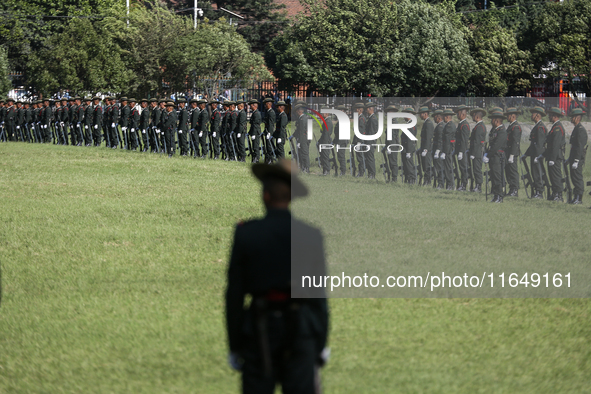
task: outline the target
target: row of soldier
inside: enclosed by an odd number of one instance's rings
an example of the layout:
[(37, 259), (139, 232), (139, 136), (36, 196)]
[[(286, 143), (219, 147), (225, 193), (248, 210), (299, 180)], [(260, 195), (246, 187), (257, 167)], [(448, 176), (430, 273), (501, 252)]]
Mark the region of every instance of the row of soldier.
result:
[[(581, 122), (584, 112), (579, 108), (574, 109), (567, 115), (574, 126), (570, 139), (570, 156), (565, 159), (566, 141), (565, 129), (561, 122), (563, 114), (560, 108), (552, 107), (546, 110), (540, 106), (529, 109), (534, 126), (530, 132), (530, 147), (522, 154), (520, 148), (522, 129), (517, 119), (522, 113), (518, 108), (509, 108), (505, 111), (496, 106), (488, 110), (481, 108), (470, 108), (464, 105), (449, 109), (431, 111), (429, 107), (422, 107), (417, 111), (409, 107), (400, 109), (393, 105), (386, 107), (385, 112), (401, 112), (418, 115), (423, 121), (420, 137), (420, 147), (404, 133), (395, 130), (390, 141), (384, 140), (382, 146), (398, 144), (402, 147), (399, 167), (397, 151), (382, 149), (383, 162), (380, 166), (387, 182), (396, 182), (400, 170), (405, 183), (427, 185), (440, 189), (477, 192), (483, 192), (484, 178), (490, 176), (492, 202), (503, 202), (504, 196), (517, 197), (522, 181), (529, 198), (544, 199), (544, 188), (548, 200), (563, 201), (563, 191), (569, 189), (568, 203), (581, 204), (584, 192), (583, 171), (587, 146), (588, 135)], [(326, 176), (333, 168), (336, 175), (346, 175), (348, 162), (350, 172), (352, 176), (376, 178), (375, 151), (380, 151), (378, 146), (366, 144), (355, 136), (350, 146), (348, 139), (339, 140), (338, 133), (333, 133), (338, 123), (338, 116), (328, 116), (322, 126), (321, 137), (315, 142), (318, 149), (319, 165)], [(295, 131), (293, 137), (297, 142), (295, 158), (303, 172), (309, 172), (309, 142), (306, 137), (308, 116), (305, 103), (295, 105)], [(366, 135), (377, 135), (379, 126), (374, 103), (355, 103), (351, 109), (357, 113), (359, 133)], [(492, 127), (488, 135), (484, 121), (487, 114)], [(547, 115), (551, 125), (548, 129), (543, 120)], [(409, 131), (417, 137), (417, 127), (411, 127)], [(337, 105), (336, 109), (347, 112), (347, 107)], [(472, 128), (468, 122), (468, 113), (475, 124)], [(518, 167), (520, 160), (525, 170), (525, 175)], [(404, 118), (407, 123), (411, 123), (411, 118)], [(483, 164), (490, 167), (483, 171)], [(507, 126), (503, 125), (504, 120), (509, 121)], [(327, 145), (332, 149), (321, 149)]]
[[(49, 99), (38, 100), (31, 103), (11, 100), (0, 100), (0, 140), (9, 140), (82, 146), (101, 146), (104, 140), (107, 147), (165, 153), (172, 157), (179, 150), (181, 155), (217, 159), (221, 157), (226, 160), (245, 161), (247, 156), (251, 156), (252, 162), (258, 162), (262, 153), (268, 163), (283, 157), (288, 119), (285, 113), (286, 102), (275, 103), (276, 111), (273, 107), (273, 99), (267, 98), (261, 103), (255, 100), (245, 101), (212, 101), (191, 99), (188, 104), (184, 98), (174, 101), (163, 99), (142, 99), (137, 102), (134, 98), (95, 97), (91, 98), (64, 98), (53, 101)], [(251, 117), (247, 119), (246, 104), (250, 105)], [(260, 104), (264, 105), (263, 112), (259, 111)]]

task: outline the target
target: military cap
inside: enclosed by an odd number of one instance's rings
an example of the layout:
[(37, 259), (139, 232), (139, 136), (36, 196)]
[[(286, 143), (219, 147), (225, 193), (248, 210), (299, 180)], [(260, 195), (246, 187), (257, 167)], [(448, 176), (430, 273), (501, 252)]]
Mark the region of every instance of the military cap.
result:
[[(216, 104), (216, 105), (220, 103), (218, 100), (212, 99), (214, 100), (209, 101), (207, 104), (211, 105)], [(255, 101), (256, 103), (256, 100)]]
[(376, 105), (376, 103), (374, 102), (369, 102), (365, 104), (365, 108), (369, 108), (377, 106)]
[(258, 163), (253, 165), (251, 169), (253, 174), (260, 180), (263, 182), (268, 179), (275, 179), (283, 181), (291, 187), (291, 192), (292, 198), (307, 196), (308, 192), (307, 188), (299, 179), (296, 173), (297, 169), (295, 169), (290, 160), (283, 159), (274, 164), (266, 164)]
[(463, 110), (469, 110), (469, 107), (465, 105), (461, 104), (463, 105), (460, 105), (454, 109), (455, 114), (456, 113)]
[(14, 103), (17, 104), (22, 104), (22, 101), (18, 100)]
[(386, 108), (386, 112), (397, 112), (400, 110), (394, 105), (390, 105)]
[(97, 96), (94, 96), (92, 99), (92, 101), (97, 100), (99, 100), (100, 102), (101, 98)]
[(82, 98), (80, 96), (76, 96), (75, 99), (75, 100), (79, 100), (82, 101)]
[(154, 102), (158, 102), (158, 99), (156, 98), (150, 98), (149, 101), (150, 103)]
[(6, 101), (2, 98), (0, 98), (0, 103), (4, 103)]
[(141, 103), (144, 102), (148, 102), (148, 99), (144, 98), (143, 98), (142, 99), (141, 98), (139, 102)]
[(446, 116), (455, 115), (454, 111), (451, 109), (448, 108), (442, 111), (442, 116)]
[(162, 103), (167, 103), (168, 100), (166, 99), (161, 99), (157, 102)]
[(342, 105), (338, 105), (335, 109), (342, 111), (347, 111), (347, 107), (346, 106), (341, 104)]
[(193, 98), (189, 101), (190, 105), (192, 103), (197, 103), (201, 100), (195, 99), (197, 98)]
[(64, 97), (61, 98), (60, 101), (69, 101), (69, 99), (68, 98), (64, 96)]
[(13, 101), (15, 100), (10, 97), (9, 96), (6, 100), (6, 102), (15, 102)]
[(515, 114), (519, 115), (522, 114), (522, 111), (514, 107), (509, 107), (505, 112), (505, 116), (507, 116), (511, 114)]
[(561, 117), (563, 116), (563, 113), (561, 109), (557, 107), (551, 107), (547, 112), (549, 116), (552, 115), (558, 116)]
[(529, 109), (530, 112), (533, 113), (535, 112), (541, 114), (542, 116), (546, 116), (546, 112), (545, 112), (544, 108), (543, 108), (539, 106), (535, 106), (535, 107)]
[(435, 116), (436, 115), (441, 115), (443, 114), (443, 110), (439, 109), (436, 110), (431, 114)]
[(427, 112), (427, 113), (431, 111), (430, 110), (428, 106), (423, 106), (419, 108), (418, 114), (419, 114)]
[(236, 105), (243, 104), (246, 102), (243, 100), (237, 100), (235, 103)]
[(177, 103), (185, 103), (188, 101), (183, 97), (177, 99)]
[(581, 108), (575, 108), (568, 113), (568, 117), (571, 117), (581, 115), (581, 116), (585, 114), (585, 110), (584, 112)]
[(481, 112), (484, 117), (487, 113), (487, 111), (485, 109), (477, 107), (470, 110), (470, 115), (472, 115), (472, 116), (477, 112)]
[(224, 102), (224, 105), (229, 105), (227, 106), (234, 105), (235, 105), (235, 102), (231, 100), (228, 100)]
[(301, 104), (296, 104), (294, 108), (296, 111), (300, 109), (304, 110), (306, 107), (305, 105)]
[(248, 101), (249, 106), (250, 105), (253, 104), (257, 104), (259, 103), (258, 100), (254, 99), (252, 99)]
[(278, 101), (276, 104), (276, 106), (286, 106), (287, 104), (286, 105), (285, 101)]
[(358, 102), (353, 105), (353, 109), (365, 108), (365, 106), (363, 102)]
[(172, 101), (167, 101), (166, 104), (167, 108), (169, 106), (175, 106), (175, 103)]
[(209, 102), (206, 99), (202, 98), (203, 99), (198, 99), (197, 103), (200, 104), (206, 104)]
[(416, 111), (411, 107), (405, 107), (407, 108), (403, 108), (402, 111), (403, 112), (407, 113), (416, 114)]
[(269, 98), (265, 98), (263, 101), (263, 103), (272, 102), (274, 101), (273, 98), (267, 97)]
[(137, 102), (135, 98), (129, 98), (127, 101), (135, 103), (136, 102)]
[(92, 101), (91, 97), (87, 97), (89, 96), (85, 97), (83, 101)]
[(71, 97), (67, 100), (71, 102), (75, 101), (75, 98), (74, 97)]
[(501, 108), (496, 107), (489, 110), (488, 115), (489, 118), (504, 118), (505, 116)]

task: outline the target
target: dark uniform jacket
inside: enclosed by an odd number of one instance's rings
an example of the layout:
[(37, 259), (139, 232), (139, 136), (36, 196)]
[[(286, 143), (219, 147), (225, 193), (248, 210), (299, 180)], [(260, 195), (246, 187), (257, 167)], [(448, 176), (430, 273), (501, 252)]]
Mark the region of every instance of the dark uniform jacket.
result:
[(507, 139), (506, 152), (507, 156), (513, 155), (514, 157), (518, 157), (520, 154), (520, 144), (522, 132), (521, 127), (517, 121), (515, 121), (508, 125), (507, 132)]
[[(413, 154), (416, 150), (416, 141), (411, 140), (407, 135), (403, 132), (400, 137), (400, 144), (402, 145), (404, 154), (405, 153), (409, 153)], [(416, 136), (417, 132), (417, 129), (414, 125), (413, 127), (408, 129), (411, 133), (412, 135)]]
[(275, 131), (272, 136), (277, 139), (281, 139), (282, 141), (280, 142), (284, 142), (286, 137), (286, 129), (288, 122), (288, 118), (286, 113), (285, 112), (281, 112), (278, 117), (277, 120)]
[(471, 133), (470, 140), (470, 145), (469, 149), (470, 155), (476, 158), (481, 158), (483, 154), (483, 150), (486, 137), (486, 128), (483, 121), (478, 121), (474, 127)]
[(462, 152), (463, 156), (467, 150), (469, 147), (470, 131), (470, 127), (466, 118), (458, 123), (455, 135), (455, 154)]
[(254, 136), (259, 136), (261, 133), (261, 115), (260, 110), (259, 112), (257, 108), (251, 115), (250, 122), (250, 128), (249, 135)]
[(273, 108), (271, 108), (266, 111), (265, 116), (265, 133), (268, 133), (272, 135), (275, 133), (276, 121), (276, 116), (275, 112)]
[(46, 106), (48, 107), (44, 107), (42, 111), (42, 116), (41, 121), (43, 125), (47, 125), (49, 127), (50, 121), (51, 123), (52, 115), (53, 115), (52, 110), (50, 106)]
[[(367, 127), (367, 119), (363, 113), (362, 114), (358, 116), (358, 122), (357, 122), (359, 134), (364, 135), (368, 134), (367, 133), (366, 129)], [(355, 135), (353, 139), (353, 144), (355, 145), (358, 143), (362, 143), (366, 142), (361, 140)], [(395, 134), (398, 134), (398, 131), (395, 131)]]
[(535, 124), (531, 131), (529, 139), (531, 144), (525, 153), (525, 156), (538, 157), (544, 153), (544, 147), (546, 139), (546, 134), (547, 132), (544, 124), (541, 120)]
[(84, 121), (85, 125), (86, 126), (87, 126), (89, 130), (92, 129), (93, 119), (93, 109), (92, 105), (87, 105), (85, 109)]
[(200, 111), (198, 121), (199, 132), (203, 132), (203, 136), (206, 136), (208, 131), (208, 122), (209, 114), (207, 110), (208, 109), (204, 109)]
[(113, 105), (113, 107), (110, 114), (110, 121), (112, 125), (113, 123), (116, 125), (119, 123), (120, 119), (119, 115), (120, 113), (120, 109), (118, 105)]
[(97, 125), (99, 130), (103, 129), (102, 128), (103, 118), (103, 110), (101, 105), (99, 104), (94, 107), (93, 120), (93, 125)]
[(431, 151), (433, 147), (433, 138), (435, 126), (434, 122), (431, 118), (427, 118), (424, 122), (421, 131), (421, 150)]
[(157, 128), (157, 130), (160, 126), (160, 123), (162, 114), (162, 110), (157, 106), (151, 112), (151, 122), (152, 127)]
[(445, 126), (445, 122), (439, 122), (436, 126), (434, 130), (433, 139), (433, 151), (442, 150), (443, 142), (443, 131)]
[(546, 138), (546, 150), (544, 153), (544, 157), (549, 161), (564, 160), (564, 147), (566, 143), (564, 128), (559, 120), (553, 124), (551, 129)]
[[(378, 124), (378, 120), (377, 115), (374, 113), (368, 116), (364, 134), (367, 135), (375, 135), (377, 134), (379, 125)], [(415, 130), (415, 136), (416, 134), (416, 128)]]
[(78, 105), (74, 104), (69, 107), (69, 120), (72, 125), (74, 125), (78, 122), (77, 113), (77, 106)]
[(506, 147), (507, 141), (507, 132), (503, 124), (491, 130), (489, 137), (489, 148), (486, 153), (489, 158), (498, 153), (501, 154), (503, 153)]
[(177, 114), (175, 110), (174, 110), (169, 113), (167, 112), (163, 118), (164, 118), (163, 125), (163, 130), (168, 130), (173, 132), (176, 131), (177, 123)]
[(584, 161), (586, 152), (585, 149), (588, 140), (588, 136), (587, 132), (580, 122), (574, 129), (571, 135), (570, 140), (571, 147), (570, 151), (570, 155), (568, 160), (571, 165), (575, 160)]
[(149, 107), (145, 107), (147, 108), (143, 108), (140, 117), (139, 127), (142, 131), (143, 132), (147, 130), (149, 126), (150, 118), (150, 111)]
[(121, 108), (120, 113), (120, 123), (121, 127), (130, 127), (130, 108), (127, 104)]
[(451, 121), (444, 125), (442, 136), (442, 152), (447, 155), (451, 155), (455, 148), (455, 141), (456, 143), (455, 136), (456, 127), (455, 122)]
[(199, 132), (198, 131), (198, 122), (199, 116), (201, 111), (200, 108), (195, 108), (191, 111), (190, 118), (190, 126), (191, 130)]
[(236, 131), (238, 120), (238, 111), (234, 110), (233, 111), (229, 111), (228, 127), (229, 133), (236, 132)]
[[(295, 128), (294, 135), (298, 143), (307, 142), (307, 122), (308, 118), (306, 114), (302, 112), (302, 115), (298, 117), (298, 118), (295, 123)], [(322, 134), (320, 143), (321, 142), (322, 143), (324, 137)]]
[(189, 130), (189, 116), (187, 111), (185, 107), (178, 112), (178, 128), (179, 132), (185, 132)]
[(221, 116), (220, 112), (216, 107), (211, 114), (210, 125), (210, 131), (213, 136), (213, 133), (216, 133), (216, 138), (220, 136), (221, 124)]
[[(326, 345), (328, 330), (328, 314), (326, 298), (310, 298), (290, 299), (290, 293), (293, 288), (299, 296), (304, 297), (307, 289), (292, 287), (292, 262), (306, 261), (307, 265), (318, 268), (318, 272), (324, 272), (324, 252), (322, 238), (320, 231), (292, 218), (289, 210), (270, 209), (265, 217), (259, 220), (254, 220), (238, 225), (235, 231), (228, 272), (228, 286), (226, 292), (226, 308), (227, 328), (230, 351), (240, 353), (248, 345), (257, 340), (253, 309), (256, 302), (252, 301), (250, 310), (246, 310), (244, 306), (245, 295), (250, 294), (254, 300), (261, 298), (271, 300), (279, 294), (287, 295), (285, 302), (298, 305), (299, 314), (298, 322), (294, 324), (294, 337), (314, 338), (316, 351), (318, 355)], [(293, 286), (302, 285), (296, 280)], [(298, 237), (292, 237), (292, 232), (297, 233)], [(304, 271), (309, 275), (311, 271)]]
[(139, 125), (140, 114), (138, 108), (137, 110), (137, 106), (133, 106), (135, 107), (130, 111), (129, 120), (129, 127), (137, 130)]
[(247, 115), (245, 109), (238, 111), (237, 118), (236, 132), (242, 135), (241, 136), (241, 137), (246, 135), (247, 133)]

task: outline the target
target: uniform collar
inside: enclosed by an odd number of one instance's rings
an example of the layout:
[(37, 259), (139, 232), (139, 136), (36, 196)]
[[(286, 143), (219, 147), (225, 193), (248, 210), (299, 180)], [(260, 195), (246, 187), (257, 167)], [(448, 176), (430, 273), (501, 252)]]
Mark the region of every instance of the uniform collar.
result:
[(289, 209), (283, 209), (271, 208), (267, 210), (267, 212), (266, 216), (269, 217), (291, 217), (291, 214)]
[(543, 121), (541, 120), (543, 119), (541, 119), (534, 125), (536, 126)]
[(556, 124), (556, 123), (560, 122), (560, 119), (558, 120), (552, 124), (551, 128), (553, 128)]
[(518, 121), (516, 120), (512, 122), (507, 126), (510, 127), (515, 123)]
[(481, 120), (475, 123), (477, 124), (474, 125), (478, 125), (479, 123), (483, 123), (483, 120)]
[(467, 120), (467, 118), (465, 118), (459, 122), (458, 125)]

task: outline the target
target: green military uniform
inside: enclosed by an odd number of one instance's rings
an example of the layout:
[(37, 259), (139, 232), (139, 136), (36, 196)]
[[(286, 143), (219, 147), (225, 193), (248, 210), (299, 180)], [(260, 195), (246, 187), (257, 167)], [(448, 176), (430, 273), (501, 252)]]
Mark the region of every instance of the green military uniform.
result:
[[(580, 121), (574, 128), (569, 141), (571, 145), (570, 154), (568, 160), (570, 175), (573, 185), (573, 193), (574, 195), (571, 203), (576, 204), (582, 203), (582, 199), (584, 192), (583, 170), (585, 163), (588, 135), (586, 130), (582, 125)], [(579, 108), (574, 108), (568, 115), (569, 117), (582, 116), (586, 113)]]
[[(431, 117), (428, 117), (423, 123), (420, 136), (421, 140), (420, 154), (421, 166), (423, 170), (423, 176), (424, 178), (423, 185), (430, 185), (432, 181), (433, 165), (432, 166), (433, 143), (433, 139), (435, 124)], [(429, 107), (424, 106), (419, 109), (418, 114), (429, 113)]]
[[(466, 191), (469, 177), (469, 159), (468, 154), (470, 134), (471, 134), (470, 127), (467, 118), (466, 118), (458, 122), (455, 133), (455, 144), (454, 153), (457, 158), (457, 164), (459, 168), (460, 176), (460, 185), (458, 189), (460, 191)], [(459, 111), (468, 110), (468, 106), (462, 105), (455, 109), (456, 115)]]
[[(215, 100), (209, 102), (212, 108), (210, 119), (210, 130), (211, 140), (213, 145), (212, 147), (214, 155), (214, 160), (218, 159), (220, 155), (220, 145), (221, 131), (222, 119), (220, 111), (218, 109), (219, 101)], [(258, 143), (257, 146), (257, 150), (255, 151), (258, 159)], [(252, 123), (252, 117), (251, 119), (251, 125)], [(254, 155), (253, 160), (254, 162)]]
[[(354, 134), (353, 141), (353, 150), (355, 153), (358, 165), (358, 169), (356, 177), (363, 177), (365, 173), (366, 168), (365, 161), (365, 152), (364, 154), (365, 147), (361, 146), (364, 142), (355, 135)], [(366, 132), (367, 118), (365, 117), (365, 113), (358, 114), (357, 109), (364, 108), (366, 106), (362, 103), (357, 103), (353, 106), (354, 112), (354, 123), (358, 123), (357, 124), (359, 133), (365, 136)], [(355, 122), (355, 118), (358, 120)]]
[[(375, 179), (376, 172), (374, 147), (372, 145), (372, 141), (367, 141), (367, 144), (370, 148), (363, 154), (365, 158), (365, 165), (367, 169), (368, 173), (368, 177), (371, 179)], [(374, 112), (373, 114), (369, 114), (366, 119), (366, 123), (365, 132), (361, 134), (376, 136), (378, 131), (379, 125), (378, 115)], [(366, 108), (372, 107), (375, 109), (376, 103), (367, 103)], [(366, 143), (365, 141), (362, 143)]]
[(129, 120), (129, 137), (130, 149), (134, 150), (140, 147), (139, 144), (139, 140), (138, 136), (139, 128), (140, 112), (136, 104), (136, 100), (130, 97), (129, 104), (130, 109)]
[[(208, 131), (209, 114), (206, 108), (202, 108), (199, 114), (198, 121), (198, 129), (199, 143), (201, 147), (201, 157), (206, 158), (209, 153), (209, 145), (207, 139), (208, 135)], [(203, 99), (198, 102), (199, 105), (206, 104), (206, 100)]]
[[(526, 157), (530, 157), (530, 166), (531, 174), (533, 178), (534, 188), (536, 191), (534, 198), (542, 198), (544, 185), (543, 186), (542, 174), (540, 171), (537, 160), (543, 155), (547, 131), (545, 126), (541, 119), (534, 125), (529, 135), (530, 145), (524, 155)], [(535, 107), (529, 110), (532, 113), (539, 113), (543, 118), (546, 114), (542, 107)]]
[(21, 101), (17, 101), (16, 104), (17, 105), (16, 112), (16, 117), (15, 122), (16, 132), (17, 136), (24, 142), (29, 140), (26, 137), (26, 132), (24, 129), (24, 113), (25, 111)]
[(222, 141), (222, 149), (224, 153), (226, 161), (233, 159), (234, 155), (234, 152), (230, 143), (229, 136), (229, 124), (231, 116), (229, 109), (229, 102), (225, 101), (223, 104), (223, 111), (221, 114), (222, 121), (221, 125)]
[(160, 120), (161, 112), (160, 108), (158, 106), (158, 99), (154, 98), (149, 99), (150, 117), (149, 124), (150, 122), (149, 131), (149, 140), (150, 152), (155, 153), (159, 153), (159, 145), (160, 145), (158, 129), (158, 124)]
[[(188, 112), (186, 106), (181, 109), (179, 105), (178, 116), (178, 127), (177, 125), (178, 139), (179, 147), (181, 156), (188, 156), (188, 147), (187, 136), (189, 129), (189, 119)], [(186, 99), (182, 98), (178, 98), (177, 104), (186, 103)]]
[[(92, 132), (93, 142), (95, 146), (100, 146), (102, 141), (101, 135), (103, 116), (103, 111), (102, 107), (100, 103), (91, 107), (92, 111)], [(94, 97), (92, 101), (99, 100), (100, 102), (100, 97)]]
[[(143, 145), (143, 152), (147, 152), (149, 143), (148, 141), (150, 121), (150, 110), (149, 106), (145, 106), (147, 107), (141, 109), (139, 125), (139, 131), (141, 134)], [(148, 103), (148, 99), (141, 99), (140, 104), (144, 102)]]
[[(565, 136), (565, 130), (559, 119), (552, 126), (546, 137), (546, 149), (544, 153), (548, 166), (548, 174), (552, 189), (553, 199), (555, 201), (563, 201), (562, 196), (563, 185), (562, 178), (562, 162), (564, 159), (564, 151), (566, 143)], [(552, 107), (547, 111), (549, 116), (552, 115), (563, 117), (562, 112), (560, 108)]]
[(29, 136), (29, 141), (34, 143), (33, 138), (34, 131), (33, 129), (32, 118), (33, 112), (30, 106), (29, 107), (25, 109), (25, 117), (24, 121), (28, 136)]
[[(299, 115), (297, 115), (298, 110), (305, 110), (305, 105), (299, 104), (295, 107), (296, 115), (295, 126), (294, 136), (296, 140), (296, 146), (300, 169), (304, 172), (309, 173), (310, 171), (310, 167), (309, 150), (310, 142), (307, 137), (307, 124), (308, 118), (307, 114), (303, 112)], [(293, 152), (292, 155), (296, 155)]]
[[(400, 130), (398, 129), (392, 129), (392, 139), (388, 140), (386, 135), (385, 145), (384, 149), (386, 149), (388, 165), (390, 170), (392, 182), (397, 182), (398, 172), (399, 172), (398, 159), (399, 148), (400, 140), (399, 136)], [(386, 124), (387, 122), (387, 113), (398, 112), (398, 108), (393, 105), (391, 105), (386, 108)], [(395, 146), (389, 146), (391, 145), (397, 145)]]
[[(247, 135), (247, 115), (244, 107), (240, 110), (237, 109), (236, 122), (236, 127), (235, 131), (237, 144), (238, 156), (239, 161), (244, 162), (246, 158), (245, 139)], [(240, 100), (236, 102), (237, 107), (240, 104), (244, 105), (245, 101)]]
[[(323, 121), (321, 131), (321, 136), (319, 140), (318, 139), (319, 144), (328, 145), (332, 144), (332, 134), (334, 129), (334, 125), (333, 120), (331, 114), (326, 114), (325, 119), (326, 125)], [(320, 156), (321, 166), (323, 171), (323, 175), (329, 175), (331, 168), (330, 156), (333, 149), (324, 149), (320, 152)]]
[[(337, 159), (340, 171), (338, 172), (341, 176), (345, 175), (347, 169), (346, 164), (346, 152), (348, 145), (349, 139), (340, 139), (340, 132), (339, 128), (338, 117), (336, 117), (334, 128), (334, 133), (333, 146), (334, 144), (336, 149), (337, 155)], [(338, 105), (335, 109), (339, 110), (345, 113), (348, 111), (344, 105)]]
[[(442, 148), (440, 158), (442, 161), (445, 178), (445, 181), (447, 190), (454, 190), (455, 186), (454, 184), (453, 161), (453, 155), (455, 148), (455, 138), (456, 126), (454, 122), (450, 120), (449, 122), (445, 123), (442, 135)], [(442, 114), (443, 116), (454, 115), (454, 112), (450, 109), (445, 109)]]
[(16, 128), (16, 118), (17, 116), (16, 111), (16, 107), (14, 106), (14, 102), (11, 98), (7, 98), (6, 103), (7, 107), (6, 108), (4, 117), (5, 129), (9, 138), (9, 140), (13, 141), (17, 139), (15, 134)]
[[(113, 104), (110, 113), (109, 123), (110, 122), (111, 141), (114, 148), (117, 148), (117, 144), (122, 148), (124, 143), (123, 139), (120, 135), (119, 131), (120, 117), (120, 109), (117, 103), (113, 102)], [(115, 101), (115, 99), (113, 96), (113, 101)]]
[[(433, 158), (435, 178), (434, 187), (437, 186), (438, 190), (444, 187), (444, 178), (445, 180), (443, 161), (439, 159), (442, 148), (443, 136), (443, 132), (445, 125), (444, 121), (439, 121), (435, 127), (433, 135)], [(438, 115), (442, 116), (443, 110), (439, 109), (433, 112), (433, 116)]]
[(197, 105), (197, 107), (193, 108), (191, 107), (189, 111), (189, 126), (190, 124), (189, 137), (191, 142), (194, 150), (192, 154), (196, 157), (200, 156), (199, 151), (199, 142), (198, 133), (199, 117), (201, 110), (197, 104), (201, 101), (195, 98), (190, 100), (190, 105), (195, 104)]
[(77, 106), (74, 98), (70, 98), (69, 101), (70, 102), (69, 111), (70, 136), (71, 146), (77, 146), (79, 142), (78, 140), (79, 138), (78, 124), (77, 115)]
[[(264, 120), (265, 124), (264, 133), (264, 138), (266, 138), (265, 163), (271, 163), (275, 158), (274, 148), (273, 144), (271, 140), (275, 132), (276, 122), (276, 113), (272, 107), (265, 111), (265, 118)], [(263, 105), (268, 102), (273, 102), (273, 98), (267, 98), (263, 100)]]
[[(44, 100), (43, 104), (43, 108), (41, 112), (40, 111), (41, 117), (41, 124), (43, 131), (43, 137), (45, 142), (47, 143), (51, 142), (52, 137), (51, 134), (51, 127), (52, 111), (48, 100)], [(9, 116), (8, 112), (6, 116)]]
[[(416, 168), (414, 160), (414, 156), (416, 151), (416, 142), (412, 140), (403, 132), (400, 137), (400, 143), (403, 147), (402, 154), (402, 163), (404, 178), (405, 183), (414, 184), (416, 183), (416, 176), (417, 178)], [(412, 108), (408, 107), (402, 110), (402, 112), (413, 114), (417, 114)], [(413, 127), (408, 129), (409, 132), (416, 137), (417, 133), (417, 129), (414, 125)]]
[[(484, 146), (486, 139), (486, 128), (482, 119), (476, 123), (471, 132), (470, 139), (469, 153), (470, 165), (474, 179), (475, 187), (470, 191), (475, 192), (481, 192), (482, 190), (483, 177), (482, 168), (482, 159), (484, 152)], [(481, 112), (483, 117), (486, 115), (486, 110), (479, 108), (475, 108), (470, 111), (471, 116), (476, 112)]]
[[(492, 129), (489, 135), (489, 147), (485, 155), (489, 163), (491, 183), (491, 191), (494, 196), (491, 202), (503, 202), (503, 200), (502, 167), (505, 159), (504, 156), (504, 152), (507, 141), (507, 132), (503, 124)], [(489, 118), (504, 118), (505, 116), (500, 108), (494, 108), (489, 113)]]
[[(260, 155), (260, 144), (261, 124), (262, 120), (261, 113), (258, 109), (252, 112), (250, 120), (250, 126), (249, 135), (251, 139), (252, 146), (252, 150), (251, 155), (253, 163), (258, 163)], [(251, 100), (248, 104), (259, 103), (255, 100)]]
[(93, 130), (92, 132), (93, 113), (93, 109), (91, 103), (91, 99), (86, 97), (85, 101), (84, 114), (84, 128), (85, 132), (84, 134), (85, 146), (92, 146), (92, 138)]
[[(175, 136), (177, 125), (177, 120), (178, 118), (176, 110), (173, 107), (173, 110), (169, 112), (167, 110), (163, 118), (163, 130), (166, 145), (168, 152), (169, 157), (174, 156), (176, 148)], [(174, 102), (170, 101), (166, 104), (167, 109), (175, 106)]]
[[(286, 129), (288, 124), (288, 119), (287, 115), (284, 111), (279, 113), (276, 120), (276, 124), (274, 133), (272, 134), (275, 141), (276, 155), (278, 160), (285, 157), (284, 146), (287, 135)], [(278, 101), (276, 105), (278, 107), (287, 105), (282, 101)]]
[[(507, 144), (505, 152), (506, 161), (505, 166), (505, 174), (509, 188), (508, 196), (518, 197), (519, 184), (520, 178), (518, 168), (518, 162), (520, 155), (520, 144), (522, 132), (520, 124), (516, 120), (507, 126)], [(522, 112), (514, 108), (508, 108), (504, 115), (506, 116), (512, 114), (520, 115)]]
[[(238, 224), (235, 230), (228, 271), (228, 282), (225, 298), (226, 322), (230, 354), (229, 361), (232, 367), (242, 372), (242, 392), (246, 394), (274, 394), (277, 383), (281, 385), (284, 393), (312, 394), (318, 392), (316, 369), (327, 359), (323, 357), (328, 335), (328, 307), (322, 289), (317, 293), (306, 295), (296, 280), (300, 270), (307, 275), (317, 272), (321, 274), (325, 273), (324, 250), (321, 232), (292, 217), (288, 209), (269, 206), (265, 218)], [(265, 183), (271, 179), (291, 185), (291, 193), (294, 197), (307, 195), (306, 188), (281, 165), (254, 164), (253, 173)], [(305, 271), (308, 267), (300, 268), (305, 263), (314, 265), (315, 270)], [(252, 298), (250, 305), (246, 307), (245, 299), (249, 294)], [(292, 299), (292, 294), (301, 297)]]

